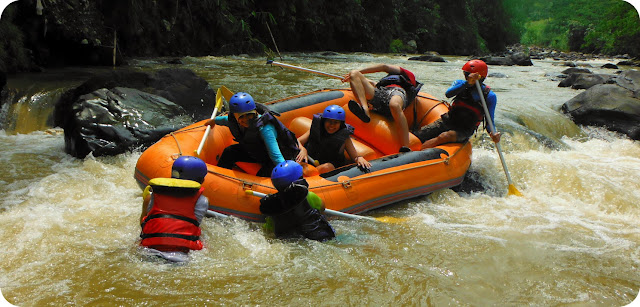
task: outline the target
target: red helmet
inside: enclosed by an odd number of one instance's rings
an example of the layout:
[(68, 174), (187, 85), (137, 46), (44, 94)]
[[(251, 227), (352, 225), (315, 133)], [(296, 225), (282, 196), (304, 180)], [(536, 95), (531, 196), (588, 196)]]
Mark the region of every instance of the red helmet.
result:
[(481, 60), (472, 60), (467, 62), (461, 69), (465, 72), (473, 73), (477, 73), (481, 75), (481, 77), (486, 78), (488, 74), (488, 67), (486, 63)]

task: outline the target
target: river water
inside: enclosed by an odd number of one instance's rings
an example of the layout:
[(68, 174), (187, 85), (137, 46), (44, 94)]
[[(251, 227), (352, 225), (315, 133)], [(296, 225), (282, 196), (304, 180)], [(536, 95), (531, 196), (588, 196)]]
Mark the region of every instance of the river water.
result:
[[(640, 288), (640, 143), (601, 129), (577, 126), (559, 112), (560, 105), (581, 92), (561, 87), (546, 73), (557, 73), (567, 68), (551, 60), (542, 60), (529, 67), (490, 67), (490, 73), (502, 73), (504, 77), (489, 77), (486, 82), (498, 94), (497, 129), (503, 131), (502, 146), (513, 181), (524, 197), (506, 196), (507, 183), (497, 155), (485, 132), (474, 136), (472, 170), (483, 184), (484, 191), (459, 194), (447, 189), (368, 213), (374, 217), (389, 216), (403, 218), (397, 224), (332, 218), (338, 239), (328, 243), (276, 240), (258, 224), (235, 219), (206, 218), (201, 225), (206, 248), (192, 253), (192, 262), (181, 266), (146, 261), (137, 252), (141, 193), (132, 175), (140, 151), (113, 157), (76, 159), (64, 153), (63, 133), (50, 127), (49, 119), (54, 101), (64, 90), (83, 81), (89, 73), (111, 68), (76, 68), (10, 77), (9, 85), (18, 104), (2, 110), (0, 117), (4, 123), (0, 136), (0, 287), (6, 300), (19, 306), (104, 305), (161, 305), (184, 306), (225, 305), (382, 305), (461, 306), (524, 305), (622, 306), (633, 302)], [(206, 79), (214, 89), (223, 84), (233, 91), (246, 91), (262, 102), (323, 88), (347, 87), (340, 80), (265, 65), (262, 57), (184, 57), (184, 65)], [(360, 53), (327, 55), (313, 54), (287, 54), (282, 62), (341, 75), (352, 69), (381, 62), (401, 65), (413, 71), (424, 84), (423, 91), (442, 99), (452, 80), (462, 78), (463, 57), (446, 57), (447, 63), (406, 61), (406, 56)], [(156, 60), (135, 60), (131, 64), (145, 70), (171, 66)], [(598, 67), (614, 60), (585, 61), (594, 72), (613, 73)]]

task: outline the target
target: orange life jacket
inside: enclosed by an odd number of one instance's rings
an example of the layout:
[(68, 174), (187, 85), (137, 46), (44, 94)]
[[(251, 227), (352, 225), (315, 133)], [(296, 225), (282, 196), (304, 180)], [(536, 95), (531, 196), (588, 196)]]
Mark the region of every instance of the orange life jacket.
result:
[(196, 203), (205, 188), (194, 189), (192, 188), (182, 188), (174, 186), (168, 188), (160, 186), (155, 186), (150, 182), (153, 192), (153, 205), (141, 224), (142, 232), (140, 236), (142, 237), (141, 245), (163, 251), (196, 250), (202, 249), (203, 245), (199, 238), (201, 234), (201, 230), (195, 212)]

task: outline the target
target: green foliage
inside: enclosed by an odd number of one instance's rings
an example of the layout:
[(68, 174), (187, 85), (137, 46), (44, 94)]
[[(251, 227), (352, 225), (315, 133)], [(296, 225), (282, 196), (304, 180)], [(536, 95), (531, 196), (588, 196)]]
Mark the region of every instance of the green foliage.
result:
[(624, 53), (640, 56), (640, 21), (637, 13), (632, 5), (621, 0), (552, 0), (503, 0), (506, 11), (512, 17), (511, 24), (516, 33), (520, 36), (520, 43), (527, 45), (534, 45), (551, 47), (563, 50), (611, 54)]
[(395, 53), (401, 53), (407, 51), (409, 48), (399, 39), (395, 39), (393, 40), (392, 40), (389, 48), (390, 52)]

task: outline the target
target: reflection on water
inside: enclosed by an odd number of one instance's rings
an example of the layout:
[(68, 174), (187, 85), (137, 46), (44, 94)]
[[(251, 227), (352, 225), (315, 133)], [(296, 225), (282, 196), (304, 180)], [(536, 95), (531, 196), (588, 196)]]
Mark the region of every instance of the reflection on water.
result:
[[(513, 181), (525, 197), (505, 197), (507, 184), (499, 160), (485, 132), (475, 136), (472, 170), (479, 175), (487, 191), (462, 195), (446, 189), (370, 213), (375, 216), (406, 217), (402, 223), (385, 223), (336, 219), (331, 221), (339, 237), (334, 242), (281, 241), (264, 232), (261, 225), (234, 219), (205, 218), (202, 226), (206, 249), (192, 253), (192, 261), (182, 267), (146, 261), (136, 253), (141, 195), (132, 173), (140, 153), (78, 160), (63, 153), (64, 143), (62, 135), (45, 133), (47, 106), (37, 111), (19, 111), (19, 122), (36, 121), (35, 132), (0, 132), (0, 251), (0, 287), (5, 298), (17, 305), (249, 305), (266, 304), (289, 305), (556, 305), (561, 304), (619, 306), (630, 303), (640, 290), (640, 228), (640, 144), (602, 129), (578, 127), (558, 112), (560, 105), (580, 92), (559, 87), (544, 74), (564, 70), (550, 61), (536, 61), (533, 67), (490, 67), (490, 72), (502, 72), (507, 78), (488, 78), (487, 83), (498, 93), (497, 128), (504, 132), (503, 147)], [(322, 88), (347, 87), (338, 80), (302, 72), (267, 66), (263, 58), (239, 57), (184, 58), (185, 66), (194, 70), (216, 88), (223, 84), (232, 90), (249, 92), (257, 101), (268, 101)], [(423, 90), (441, 99), (452, 80), (463, 77), (459, 70), (466, 59), (446, 56), (448, 63), (413, 62), (398, 56), (362, 54), (323, 56), (317, 54), (288, 55), (282, 62), (340, 75), (379, 62), (399, 64), (415, 72), (424, 85)], [(46, 90), (27, 90), (32, 107), (38, 108), (42, 95), (57, 96), (56, 91), (77, 84), (78, 80), (54, 81), (34, 75), (8, 81), (21, 85), (30, 78)], [(143, 70), (171, 66), (154, 60), (136, 62)], [(604, 63), (594, 61), (592, 71)]]

